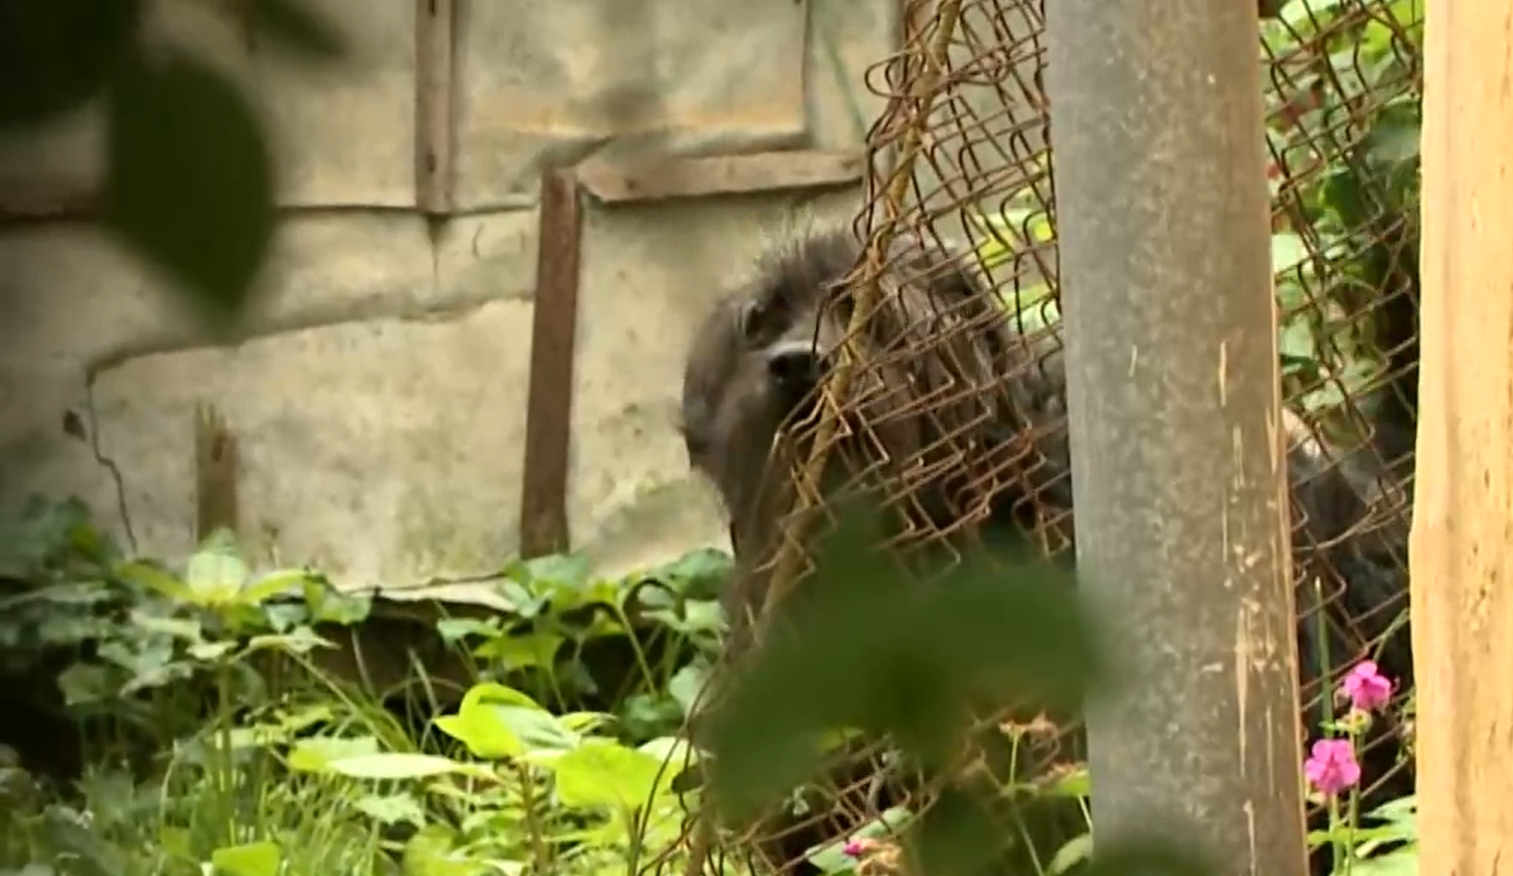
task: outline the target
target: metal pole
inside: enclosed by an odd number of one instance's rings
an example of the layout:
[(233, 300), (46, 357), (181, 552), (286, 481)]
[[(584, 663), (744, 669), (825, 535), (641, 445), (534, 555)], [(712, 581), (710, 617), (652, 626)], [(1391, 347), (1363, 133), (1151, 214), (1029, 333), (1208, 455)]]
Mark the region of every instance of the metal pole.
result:
[(1220, 874), (1288, 875), (1306, 873), (1294, 610), (1291, 587), (1274, 301), (1271, 283), (1258, 21), (1256, 4), (1219, 0), (1048, 0), (1048, 78), (1067, 352), (1078, 566), (1094, 609), (1104, 620), (1121, 673), (1119, 688), (1088, 707), (1095, 834), (1099, 845), (1158, 831), (1186, 848), (1200, 847)]

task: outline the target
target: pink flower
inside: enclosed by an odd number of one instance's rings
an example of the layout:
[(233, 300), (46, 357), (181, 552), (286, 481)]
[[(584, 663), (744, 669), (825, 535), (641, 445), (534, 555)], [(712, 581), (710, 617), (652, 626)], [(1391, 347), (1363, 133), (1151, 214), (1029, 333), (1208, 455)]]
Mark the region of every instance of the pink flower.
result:
[(1334, 795), (1353, 786), (1360, 780), (1361, 770), (1356, 760), (1352, 743), (1347, 739), (1321, 739), (1314, 742), (1309, 758), (1305, 761), (1304, 768), (1306, 779), (1321, 793), (1330, 796)]
[(843, 847), (843, 854), (853, 859), (862, 857), (872, 845), (872, 841), (866, 838), (859, 837), (848, 840)]
[(1340, 692), (1347, 697), (1355, 708), (1365, 712), (1373, 712), (1385, 706), (1390, 698), (1392, 690), (1392, 682), (1380, 673), (1374, 661), (1364, 659), (1354, 667), (1343, 680), (1340, 687)]

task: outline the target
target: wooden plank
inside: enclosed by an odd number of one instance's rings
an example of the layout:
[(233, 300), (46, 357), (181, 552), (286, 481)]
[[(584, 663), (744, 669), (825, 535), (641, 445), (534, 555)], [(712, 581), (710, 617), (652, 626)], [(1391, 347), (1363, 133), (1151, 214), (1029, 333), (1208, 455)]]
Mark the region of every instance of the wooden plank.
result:
[(39, 188), (9, 188), (0, 190), (0, 222), (12, 222), (32, 220), (96, 218), (100, 212), (100, 197), (98, 191), (87, 189)]
[(576, 173), (585, 191), (603, 203), (645, 202), (673, 198), (716, 196), (760, 192), (845, 186), (860, 181), (864, 167), (864, 154), (858, 150), (835, 151), (806, 150), (689, 158), (656, 158), (630, 162), (600, 162), (591, 159), (578, 166)]
[(195, 418), (195, 482), (197, 509), (196, 524), (196, 541), (202, 541), (217, 529), (225, 528), (235, 533), (238, 528), (237, 456), (235, 438), (219, 411), (211, 404), (197, 406)]
[(455, 0), (416, 0), (416, 149), (415, 156), (416, 204), (424, 212), (432, 215), (449, 213), (453, 207), (454, 165), (454, 68)]
[(1513, 140), (1513, 41), (1507, 0), (1431, 0), (1427, 4), (1423, 71), (1420, 409), (1414, 503), (1409, 550), (1411, 627), (1415, 652), (1419, 871), (1424, 876), (1488, 876), (1509, 872), (1513, 856), (1513, 758), (1508, 757), (1513, 721), (1513, 578), (1513, 358)]
[(572, 170), (549, 170), (544, 174), (541, 190), (537, 276), (532, 331), (520, 532), (521, 555), (528, 558), (566, 551), (569, 544), (566, 499), (571, 431), (571, 417), (582, 225), (582, 211), (577, 180)]

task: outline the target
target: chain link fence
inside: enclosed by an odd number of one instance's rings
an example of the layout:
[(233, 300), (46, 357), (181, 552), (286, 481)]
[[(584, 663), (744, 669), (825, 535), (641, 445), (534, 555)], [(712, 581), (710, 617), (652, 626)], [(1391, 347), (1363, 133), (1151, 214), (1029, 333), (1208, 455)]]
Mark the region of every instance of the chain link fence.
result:
[[(812, 568), (807, 550), (841, 493), (871, 493), (895, 513), (890, 553), (921, 578), (947, 568), (962, 546), (992, 527), (1013, 526), (1050, 557), (1069, 557), (1074, 533), (1063, 386), (1050, 118), (1043, 77), (1047, 56), (1042, 0), (908, 0), (903, 50), (870, 69), (867, 85), (888, 99), (868, 138), (872, 162), (868, 203), (853, 228), (862, 244), (846, 289), (823, 318), (856, 332), (839, 377), (828, 382), (818, 412), (791, 430), (782, 501), (794, 509), (760, 568), (770, 604)], [(1289, 461), (1296, 593), (1302, 638), (1304, 728), (1312, 739), (1330, 722), (1342, 675), (1367, 657), (1398, 681), (1398, 698), (1364, 756), (1367, 781), (1402, 792), (1413, 716), (1406, 611), (1406, 551), (1416, 402), (1418, 149), (1421, 99), (1422, 0), (1297, 0), (1266, 6), (1256, 47), (1264, 66), (1274, 271)], [(759, 872), (894, 868), (886, 842), (849, 863), (836, 857), (845, 840), (891, 825), (929, 800), (929, 786), (875, 747), (839, 752), (827, 786), (800, 789), (762, 826), (712, 844)], [(1076, 721), (1009, 710), (982, 724), (1009, 752), (1006, 797), (1067, 799), (1086, 792)], [(1005, 842), (1041, 873), (1056, 855), (1074, 855), (1087, 824), (1064, 804)], [(1348, 484), (1348, 502), (1331, 485)]]

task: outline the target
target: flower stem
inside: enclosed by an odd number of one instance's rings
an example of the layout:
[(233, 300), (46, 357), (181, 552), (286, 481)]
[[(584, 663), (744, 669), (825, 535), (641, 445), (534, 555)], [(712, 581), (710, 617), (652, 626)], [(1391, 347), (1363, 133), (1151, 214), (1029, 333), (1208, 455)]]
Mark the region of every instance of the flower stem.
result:
[(1347, 840), (1340, 836), (1340, 816), (1338, 796), (1331, 794), (1328, 799), (1331, 850), (1333, 864), (1331, 872), (1334, 876), (1339, 876), (1346, 865), (1344, 851), (1344, 845)]

